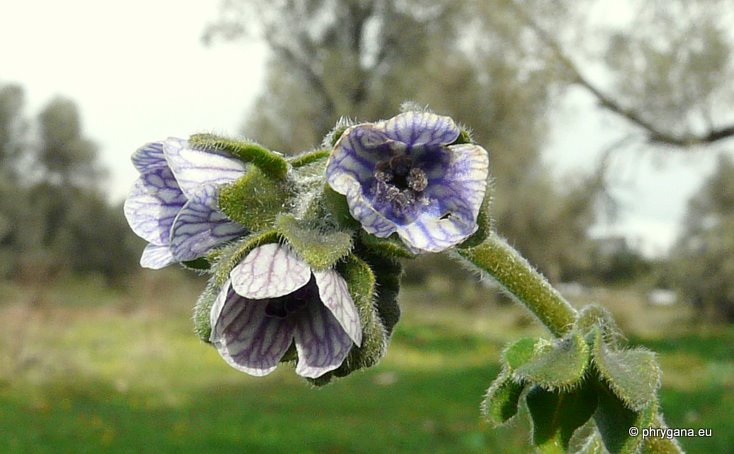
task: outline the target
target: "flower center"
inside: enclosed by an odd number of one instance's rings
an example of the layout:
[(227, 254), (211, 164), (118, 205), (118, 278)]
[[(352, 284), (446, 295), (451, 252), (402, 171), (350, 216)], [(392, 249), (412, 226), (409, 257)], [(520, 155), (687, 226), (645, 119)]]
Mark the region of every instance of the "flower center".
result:
[(428, 185), (428, 181), (424, 171), (418, 167), (414, 167), (412, 157), (405, 155), (399, 155), (380, 162), (376, 166), (374, 175), (376, 180), (375, 192), (377, 200), (383, 203), (388, 202), (396, 214), (402, 214), (404, 210), (419, 201), (425, 200), (422, 193)]
[(280, 297), (269, 299), (265, 308), (265, 315), (273, 318), (284, 319), (290, 315), (302, 310), (307, 306), (310, 301), (319, 299), (318, 288), (312, 273), (310, 280), (306, 285), (287, 295)]

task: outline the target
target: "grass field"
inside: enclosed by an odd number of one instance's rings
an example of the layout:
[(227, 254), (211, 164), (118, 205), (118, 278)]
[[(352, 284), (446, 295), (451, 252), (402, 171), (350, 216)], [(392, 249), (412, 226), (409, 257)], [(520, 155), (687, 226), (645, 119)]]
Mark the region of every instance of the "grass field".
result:
[[(63, 453), (96, 452), (315, 452), (322, 453), (371, 452), (504, 453), (527, 452), (528, 426), (524, 419), (496, 430), (481, 420), (478, 406), (485, 389), (498, 372), (498, 355), (504, 344), (516, 336), (542, 333), (520, 309), (493, 304), (484, 306), (449, 304), (453, 290), (434, 285), (428, 290), (410, 287), (403, 291), (404, 313), (386, 358), (376, 367), (316, 390), (298, 378), (287, 365), (265, 378), (253, 378), (229, 368), (214, 351), (191, 334), (190, 308), (203, 282), (182, 281), (176, 273), (147, 273), (128, 292), (110, 292), (94, 281), (68, 282), (43, 289), (0, 284), (0, 452)], [(598, 291), (583, 298), (604, 302), (631, 333), (630, 340), (656, 350), (665, 372), (661, 399), (669, 427), (712, 428), (714, 437), (680, 439), (690, 453), (729, 453), (734, 445), (734, 327), (711, 327), (689, 322), (687, 311), (676, 307), (650, 308), (632, 291)]]

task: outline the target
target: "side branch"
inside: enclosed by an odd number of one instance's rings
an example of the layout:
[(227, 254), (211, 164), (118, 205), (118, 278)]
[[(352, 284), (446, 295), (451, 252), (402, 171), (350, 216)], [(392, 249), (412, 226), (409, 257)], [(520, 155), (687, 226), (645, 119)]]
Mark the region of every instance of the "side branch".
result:
[(571, 82), (582, 87), (596, 99), (602, 107), (646, 131), (650, 142), (659, 143), (682, 148), (697, 145), (710, 144), (734, 136), (734, 124), (719, 128), (712, 129), (702, 134), (687, 133), (677, 135), (660, 129), (655, 125), (643, 118), (639, 112), (625, 106), (605, 93), (588, 79), (583, 74), (574, 62), (563, 50), (557, 42), (518, 5), (510, 3), (512, 7), (522, 19), (538, 37), (543, 44), (550, 49), (554, 56), (571, 75)]

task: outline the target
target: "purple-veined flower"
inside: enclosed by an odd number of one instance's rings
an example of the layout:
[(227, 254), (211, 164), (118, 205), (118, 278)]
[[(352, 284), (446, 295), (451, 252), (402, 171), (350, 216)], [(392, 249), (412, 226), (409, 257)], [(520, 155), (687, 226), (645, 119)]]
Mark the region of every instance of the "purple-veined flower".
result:
[(201, 150), (192, 148), (186, 140), (171, 138), (164, 141), (149, 143), (138, 149), (132, 156), (132, 163), (141, 174), (134, 184), (124, 204), (124, 212), (129, 224), (134, 232), (149, 243), (144, 250), (140, 262), (143, 267), (158, 269), (175, 262), (189, 261), (205, 255), (208, 250), (217, 245), (235, 238), (244, 233), (244, 228), (228, 219), (218, 208), (218, 187), (237, 179), (244, 174), (244, 163), (218, 150)]
[(226, 362), (235, 368), (255, 376), (264, 376), (273, 371), (294, 341), (298, 357), (296, 374), (309, 378), (316, 378), (340, 366), (354, 344), (361, 345), (362, 331), (357, 309), (349, 293), (346, 281), (333, 269), (313, 270), (300, 258), (284, 245), (273, 243), (259, 246), (251, 251), (231, 272), (212, 306), (210, 320), (212, 329), (210, 339)]
[(327, 182), (337, 192), (346, 196), (350, 212), (367, 232), (378, 237), (387, 237), (396, 232), (412, 252), (438, 252), (462, 242), (478, 229), (477, 219), (487, 187), (488, 167), (488, 154), (481, 146), (468, 143), (451, 145), (460, 136), (460, 129), (451, 118), (430, 113), (413, 111), (400, 114), (386, 121), (360, 124), (348, 128), (336, 143), (326, 169)]

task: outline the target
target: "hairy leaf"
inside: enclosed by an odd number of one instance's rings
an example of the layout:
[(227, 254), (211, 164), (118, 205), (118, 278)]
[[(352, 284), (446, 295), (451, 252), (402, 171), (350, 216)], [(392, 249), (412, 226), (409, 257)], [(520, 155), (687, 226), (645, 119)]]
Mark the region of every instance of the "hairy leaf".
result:
[(562, 389), (570, 387), (578, 383), (584, 376), (589, 360), (589, 349), (583, 338), (578, 333), (574, 333), (569, 336), (558, 341), (537, 353), (528, 361), (514, 371), (515, 377), (541, 386), (546, 389)]
[(487, 391), (484, 399), (481, 405), (482, 413), (488, 421), (497, 426), (501, 425), (505, 423), (517, 414), (520, 397), (526, 385), (516, 382), (512, 377), (510, 373), (503, 372), (496, 378)]
[(602, 379), (607, 382), (610, 388), (625, 404), (629, 409), (638, 411), (644, 408), (656, 399), (657, 391), (660, 385), (661, 373), (653, 352), (644, 349), (614, 350), (607, 346), (602, 336), (601, 331), (597, 329), (593, 350), (593, 361)]
[(534, 386), (526, 396), (526, 402), (531, 416), (533, 431), (533, 444), (543, 452), (554, 453), (566, 452), (571, 438), (574, 432), (591, 418), (597, 407), (597, 400), (593, 389), (589, 386), (582, 386), (568, 392), (548, 391), (539, 386)]

